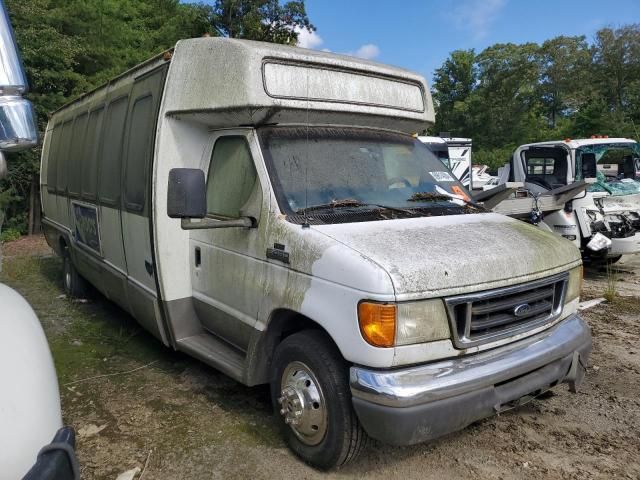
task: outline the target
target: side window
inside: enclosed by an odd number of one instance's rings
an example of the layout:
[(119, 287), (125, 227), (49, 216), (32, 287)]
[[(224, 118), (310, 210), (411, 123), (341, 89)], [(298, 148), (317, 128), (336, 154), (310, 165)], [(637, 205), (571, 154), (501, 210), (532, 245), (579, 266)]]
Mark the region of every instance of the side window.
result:
[(56, 182), (57, 168), (58, 148), (60, 143), (60, 139), (62, 128), (58, 125), (52, 129), (48, 154), (47, 177), (47, 190), (51, 193), (55, 192)]
[(103, 106), (90, 112), (84, 141), (82, 151), (82, 167), (81, 172), (82, 180), (81, 191), (83, 198), (90, 200), (95, 200), (96, 196), (98, 172), (99, 150), (104, 110)]
[(529, 158), (527, 162), (528, 170), (528, 175), (554, 175), (555, 158)]
[(128, 102), (128, 97), (123, 97), (110, 103), (107, 110), (102, 150), (99, 167), (99, 197), (102, 202), (110, 204), (116, 204), (120, 199), (121, 165), (122, 146), (124, 127)]
[(247, 141), (244, 137), (236, 136), (220, 137), (216, 142), (212, 155), (207, 181), (207, 211), (210, 215), (234, 218), (238, 218), (242, 207), (246, 204), (255, 186), (257, 179), (257, 174)]
[(56, 190), (60, 193), (65, 193), (68, 186), (67, 184), (70, 155), (71, 137), (73, 121), (69, 120), (62, 125), (60, 143), (58, 146), (56, 154), (57, 169), (56, 176)]
[(144, 210), (147, 184), (147, 168), (154, 128), (153, 115), (153, 99), (152, 95), (147, 96), (137, 99), (133, 107), (129, 124), (129, 137), (126, 156), (125, 193), (125, 206), (129, 209), (139, 211)]
[(79, 196), (81, 183), (81, 171), (84, 160), (82, 154), (83, 141), (85, 134), (88, 114), (84, 113), (77, 116), (72, 128), (70, 154), (68, 168), (68, 187), (70, 196)]

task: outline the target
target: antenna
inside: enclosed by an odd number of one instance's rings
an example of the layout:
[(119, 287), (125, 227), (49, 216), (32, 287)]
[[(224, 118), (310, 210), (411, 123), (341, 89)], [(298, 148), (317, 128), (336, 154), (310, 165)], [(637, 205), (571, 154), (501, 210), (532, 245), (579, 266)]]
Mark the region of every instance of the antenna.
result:
[(306, 133), (305, 156), (306, 154), (305, 163), (305, 196), (304, 219), (304, 223), (302, 224), (302, 228), (310, 228), (310, 226), (307, 215), (308, 203), (308, 175), (309, 153), (309, 111), (310, 107), (309, 100), (309, 70), (307, 67), (306, 76), (306, 98), (307, 102), (306, 115)]

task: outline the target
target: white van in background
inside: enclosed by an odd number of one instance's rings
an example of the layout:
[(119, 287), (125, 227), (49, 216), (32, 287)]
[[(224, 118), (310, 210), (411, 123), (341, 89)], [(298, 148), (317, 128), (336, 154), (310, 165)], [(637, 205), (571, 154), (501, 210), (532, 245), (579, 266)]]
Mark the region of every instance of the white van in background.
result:
[(70, 294), (82, 293), (87, 281), (131, 314), (163, 344), (196, 357), (246, 385), (270, 384), (274, 407), (288, 445), (299, 457), (319, 468), (330, 468), (355, 459), (370, 437), (402, 446), (432, 439), (508, 409), (564, 382), (574, 390), (581, 383), (591, 346), (590, 330), (578, 314), (582, 262), (577, 247), (533, 226), (486, 211), (472, 202), (468, 191), (413, 133), (433, 125), (434, 108), (426, 81), (412, 72), (347, 56), (285, 46), (221, 38), (204, 38), (179, 41), (174, 50), (145, 62), (53, 113), (47, 128), (42, 155), (42, 200), (47, 241), (65, 259), (64, 280)]
[(453, 137), (447, 132), (438, 137), (432, 136), (418, 136), (417, 138), (422, 142), (451, 170), (454, 175), (464, 186), (470, 190), (484, 190), (487, 184), (493, 185), (498, 179), (490, 174), (486, 165), (473, 165), (472, 160), (472, 139), (468, 138)]

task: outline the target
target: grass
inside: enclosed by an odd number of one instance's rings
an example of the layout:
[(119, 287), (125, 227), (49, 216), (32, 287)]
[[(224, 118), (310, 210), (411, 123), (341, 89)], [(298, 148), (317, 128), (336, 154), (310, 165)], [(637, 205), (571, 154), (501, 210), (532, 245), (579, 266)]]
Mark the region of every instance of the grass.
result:
[(619, 275), (617, 271), (611, 263), (607, 262), (606, 269), (607, 285), (603, 294), (603, 297), (610, 303), (614, 303), (618, 295), (617, 290), (617, 283), (619, 279)]

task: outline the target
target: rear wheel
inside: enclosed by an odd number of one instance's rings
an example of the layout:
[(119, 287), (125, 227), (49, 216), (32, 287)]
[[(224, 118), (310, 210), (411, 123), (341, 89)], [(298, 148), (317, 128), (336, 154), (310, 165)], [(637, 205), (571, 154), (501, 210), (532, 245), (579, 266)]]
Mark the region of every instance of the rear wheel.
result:
[(71, 297), (82, 298), (86, 297), (88, 290), (88, 283), (78, 272), (73, 264), (67, 247), (64, 249), (63, 256), (63, 284), (65, 292)]
[(367, 436), (361, 426), (353, 409), (348, 381), (348, 367), (335, 346), (323, 333), (315, 331), (304, 331), (288, 337), (278, 346), (274, 358), (274, 375), (271, 390), (274, 407), (287, 443), (291, 450), (309, 464), (320, 469), (328, 469), (345, 464), (357, 457), (367, 443)]

